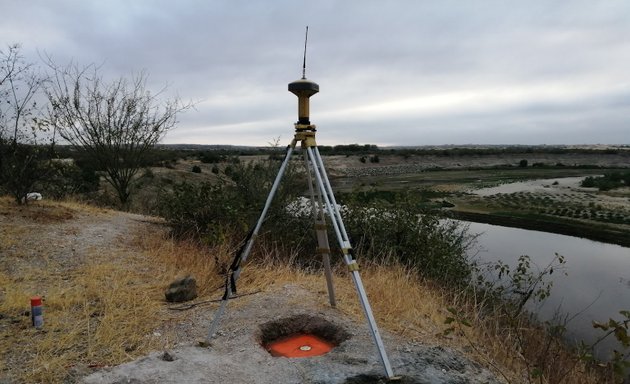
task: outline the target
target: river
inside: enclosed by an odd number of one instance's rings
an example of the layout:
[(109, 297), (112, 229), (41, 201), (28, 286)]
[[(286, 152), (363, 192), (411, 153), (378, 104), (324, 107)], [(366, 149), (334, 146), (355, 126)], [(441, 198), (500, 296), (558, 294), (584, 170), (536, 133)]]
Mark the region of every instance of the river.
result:
[[(620, 319), (619, 310), (630, 309), (630, 248), (574, 237), (543, 232), (468, 222), (470, 232), (480, 234), (477, 247), (471, 251), (471, 256), (482, 262), (495, 262), (499, 260), (513, 267), (521, 255), (527, 255), (541, 268), (547, 265), (554, 257), (555, 253), (565, 256), (565, 274), (558, 270), (549, 277), (553, 282), (552, 294), (542, 305), (534, 310), (542, 321), (551, 320), (557, 311), (569, 316), (579, 314), (567, 324), (567, 336), (570, 341), (582, 340), (589, 344), (604, 333), (592, 327), (592, 321), (606, 321), (610, 318)], [(599, 344), (595, 351), (599, 358), (606, 359), (617, 345), (613, 339)]]

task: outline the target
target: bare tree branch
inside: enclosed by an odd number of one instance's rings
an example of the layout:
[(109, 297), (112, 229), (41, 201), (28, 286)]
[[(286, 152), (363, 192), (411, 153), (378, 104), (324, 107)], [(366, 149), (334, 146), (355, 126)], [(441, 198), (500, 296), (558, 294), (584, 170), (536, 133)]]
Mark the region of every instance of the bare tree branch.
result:
[(48, 91), (48, 97), (51, 105), (50, 122), (58, 130), (61, 137), (75, 147), (88, 153), (105, 173), (104, 177), (116, 190), (122, 206), (128, 205), (134, 177), (143, 164), (148, 153), (177, 122), (176, 118), (177, 114), (189, 108), (192, 104), (184, 104), (177, 98), (161, 101), (147, 89), (147, 75), (143, 71), (130, 79), (122, 78), (109, 82), (104, 81), (97, 68), (93, 65), (82, 68), (75, 64), (59, 67), (50, 62), (49, 66), (54, 69), (52, 85)]
[(41, 108), (37, 103), (37, 99), (46, 83), (47, 78), (38, 71), (33, 63), (27, 63), (20, 54), (20, 48), (19, 44), (13, 44), (5, 51), (0, 50), (0, 186), (12, 194), (18, 203), (25, 201), (24, 197), (36, 183), (42, 181), (50, 172), (51, 154), (54, 148), (55, 133), (46, 136), (47, 125), (45, 120), (41, 118), (42, 114)]

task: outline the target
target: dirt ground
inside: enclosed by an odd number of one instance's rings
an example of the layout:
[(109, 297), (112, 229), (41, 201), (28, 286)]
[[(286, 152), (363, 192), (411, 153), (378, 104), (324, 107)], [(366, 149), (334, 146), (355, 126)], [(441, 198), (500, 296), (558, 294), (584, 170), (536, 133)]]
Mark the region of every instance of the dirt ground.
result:
[[(159, 339), (168, 334), (173, 338), (154, 344), (173, 346), (167, 349), (159, 348), (136, 360), (130, 353), (130, 362), (117, 366), (77, 364), (67, 367), (68, 373), (61, 382), (104, 383), (371, 383), (382, 382), (383, 369), (371, 336), (365, 323), (355, 321), (341, 311), (324, 304), (321, 295), (292, 284), (230, 301), (215, 339), (210, 347), (200, 347), (198, 341), (204, 340), (217, 305), (198, 306), (162, 324), (143, 337)], [(63, 275), (88, 262), (87, 258), (102, 250), (120, 257), (116, 262), (124, 266), (133, 258), (142, 257), (141, 253), (134, 249), (130, 237), (138, 230), (157, 230), (156, 219), (139, 215), (96, 209), (77, 209), (72, 206), (57, 205), (53, 211), (44, 205), (15, 210), (10, 204), (3, 204), (0, 210), (1, 270), (3, 276), (14, 278), (30, 273), (35, 268), (54, 268), (59, 280), (55, 283), (63, 288)], [(402, 376), (401, 383), (499, 383), (492, 373), (450, 348), (407, 341), (381, 328), (385, 345), (395, 374)], [(272, 357), (260, 344), (260, 325), (294, 315), (307, 315), (325, 319), (349, 333), (350, 337), (326, 355), (308, 358)], [(24, 352), (5, 343), (0, 368), (0, 384), (23, 383), (21, 372), (32, 369), (33, 352)], [(4, 332), (6, 341), (18, 334), (37, 336), (29, 328), (29, 318), (6, 312), (0, 316), (0, 330)], [(47, 290), (43, 282), (32, 281), (24, 295)], [(0, 287), (0, 300), (8, 300), (9, 287)], [(28, 341), (37, 352), (37, 339)]]

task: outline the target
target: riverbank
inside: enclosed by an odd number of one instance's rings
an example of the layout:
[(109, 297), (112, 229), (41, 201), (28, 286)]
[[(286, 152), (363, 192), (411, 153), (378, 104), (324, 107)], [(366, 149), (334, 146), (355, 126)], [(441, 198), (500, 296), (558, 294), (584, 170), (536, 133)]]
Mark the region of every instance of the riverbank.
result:
[(506, 214), (478, 212), (454, 209), (450, 211), (455, 219), (509, 227), (540, 231), (578, 237), (596, 241), (630, 247), (630, 231), (624, 228), (610, 225), (588, 223), (574, 220), (561, 220), (554, 218), (531, 217), (525, 214), (511, 213)]

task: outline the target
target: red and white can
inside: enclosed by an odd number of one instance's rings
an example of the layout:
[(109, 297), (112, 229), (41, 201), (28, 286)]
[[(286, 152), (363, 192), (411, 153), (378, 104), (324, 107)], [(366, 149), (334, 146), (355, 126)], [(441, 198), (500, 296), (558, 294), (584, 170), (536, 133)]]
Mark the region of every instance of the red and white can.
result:
[(43, 327), (43, 311), (42, 300), (40, 296), (36, 296), (31, 298), (31, 313), (32, 323), (35, 328), (39, 329)]

